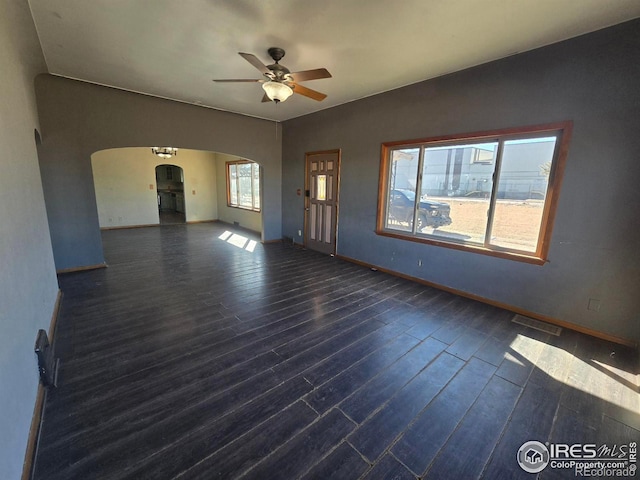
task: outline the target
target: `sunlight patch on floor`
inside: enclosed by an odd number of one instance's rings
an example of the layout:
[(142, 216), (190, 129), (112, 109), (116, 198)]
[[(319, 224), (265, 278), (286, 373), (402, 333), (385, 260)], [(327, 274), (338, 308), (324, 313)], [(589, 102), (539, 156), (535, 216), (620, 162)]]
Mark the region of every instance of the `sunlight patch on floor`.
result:
[(258, 243), (254, 240), (250, 240), (246, 237), (229, 231), (224, 231), (218, 238), (234, 246), (245, 250), (253, 253)]
[(254, 252), (255, 248), (256, 248), (257, 242), (254, 240), (250, 240), (247, 244), (245, 248), (245, 250), (249, 251), (250, 252)]
[(603, 362), (596, 360), (592, 360), (592, 362), (603, 370), (607, 370), (613, 374), (626, 380), (629, 382), (637, 384), (638, 382), (638, 375), (626, 371), (607, 364)]
[(527, 361), (554, 379), (576, 389), (636, 413), (640, 411), (640, 396), (637, 385), (637, 375), (600, 361), (589, 358), (583, 359), (575, 356), (563, 349), (519, 334), (510, 345), (514, 355), (505, 352), (505, 358), (511, 361), (523, 363), (514, 357)]
[(521, 366), (525, 366), (525, 364), (519, 360), (509, 353), (505, 353), (504, 358), (510, 362)]

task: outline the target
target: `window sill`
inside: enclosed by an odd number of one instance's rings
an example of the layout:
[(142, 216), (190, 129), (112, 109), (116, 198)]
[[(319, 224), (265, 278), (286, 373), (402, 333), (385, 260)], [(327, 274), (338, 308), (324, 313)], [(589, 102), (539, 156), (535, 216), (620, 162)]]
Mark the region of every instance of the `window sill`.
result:
[(494, 249), (490, 249), (482, 246), (444, 241), (438, 240), (432, 237), (404, 235), (399, 232), (377, 229), (376, 234), (382, 236), (419, 243), (458, 250), (473, 253), (485, 255), (537, 265), (543, 265), (548, 262), (543, 258), (531, 254), (519, 253)]
[(230, 208), (233, 208), (242, 210), (256, 213), (260, 213), (262, 211), (259, 209), (253, 209), (249, 207), (246, 207), (234, 205), (226, 205)]

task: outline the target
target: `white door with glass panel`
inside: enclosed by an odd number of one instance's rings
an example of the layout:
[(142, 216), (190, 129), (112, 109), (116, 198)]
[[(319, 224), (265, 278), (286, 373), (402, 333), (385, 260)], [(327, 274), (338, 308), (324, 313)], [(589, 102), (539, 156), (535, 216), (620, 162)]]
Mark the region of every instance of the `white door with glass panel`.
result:
[(338, 212), (338, 188), (340, 151), (334, 151), (311, 153), (306, 155), (306, 165), (305, 232), (305, 247), (328, 254), (335, 254), (336, 248), (336, 239)]

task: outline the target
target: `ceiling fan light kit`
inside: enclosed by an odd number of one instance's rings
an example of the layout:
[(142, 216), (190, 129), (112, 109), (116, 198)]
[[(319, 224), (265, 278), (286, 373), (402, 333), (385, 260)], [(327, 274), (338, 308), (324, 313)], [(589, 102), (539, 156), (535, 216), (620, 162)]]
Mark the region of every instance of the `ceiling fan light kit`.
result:
[(292, 72), (286, 67), (278, 63), (285, 56), (285, 52), (282, 48), (272, 47), (267, 51), (275, 63), (267, 66), (258, 59), (254, 54), (239, 52), (240, 57), (241, 56), (262, 73), (264, 79), (216, 79), (215, 82), (250, 82), (261, 83), (266, 95), (263, 99), (264, 102), (272, 101), (276, 103), (280, 103), (286, 101), (294, 92), (317, 101), (322, 101), (327, 95), (302, 86), (297, 82), (326, 78), (331, 78), (331, 74), (324, 68), (296, 72)]
[(293, 89), (284, 83), (273, 81), (269, 81), (262, 84), (262, 87), (269, 99), (277, 103), (282, 102), (289, 98), (293, 93)]
[(161, 158), (166, 159), (170, 158), (173, 156), (177, 155), (178, 149), (173, 147), (151, 147), (151, 149), (152, 153)]

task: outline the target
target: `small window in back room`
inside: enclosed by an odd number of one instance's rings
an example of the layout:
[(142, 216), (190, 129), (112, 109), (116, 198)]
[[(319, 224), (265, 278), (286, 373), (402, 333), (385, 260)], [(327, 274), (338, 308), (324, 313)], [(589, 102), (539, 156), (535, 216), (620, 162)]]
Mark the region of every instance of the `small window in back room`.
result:
[(258, 163), (242, 160), (241, 161), (227, 162), (226, 167), (227, 193), (227, 205), (230, 207), (240, 208), (259, 212), (261, 208), (260, 201), (260, 169)]

